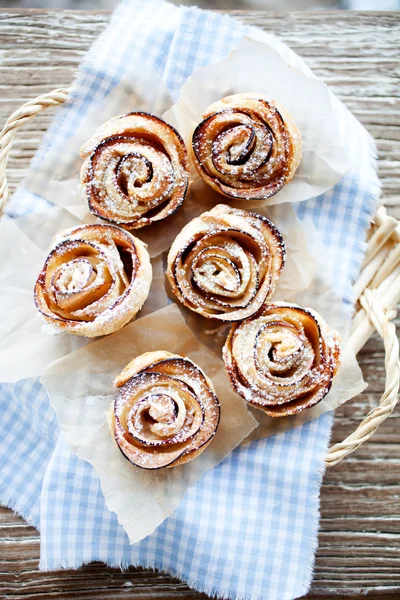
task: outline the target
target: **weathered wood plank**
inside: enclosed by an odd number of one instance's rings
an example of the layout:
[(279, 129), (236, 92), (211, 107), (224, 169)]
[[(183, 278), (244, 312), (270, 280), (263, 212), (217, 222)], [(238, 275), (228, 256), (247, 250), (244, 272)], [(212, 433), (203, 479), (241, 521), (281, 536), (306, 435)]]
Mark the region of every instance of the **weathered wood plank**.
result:
[[(400, 596), (400, 480), (399, 407), (393, 417), (382, 424), (372, 439), (343, 463), (327, 471), (321, 493), (321, 525), (314, 583), (308, 598), (314, 600), (330, 597), (356, 598), (364, 595), (382, 600)], [(399, 16), (393, 13), (289, 13), (281, 14), (248, 12), (236, 14), (244, 22), (257, 25), (276, 33), (306, 60), (315, 73), (325, 80), (369, 130), (377, 141), (380, 173), (385, 203), (393, 216), (400, 217), (400, 63), (398, 50), (400, 38)], [(105, 27), (108, 17), (107, 13), (1, 10), (0, 15), (0, 122), (27, 99), (57, 87), (69, 85), (73, 79), (76, 67), (92, 41)], [(94, 563), (75, 572), (42, 573), (37, 570), (39, 554), (39, 537), (37, 531), (7, 509), (0, 507), (0, 597), (7, 599), (56, 599), (94, 597), (109, 600), (119, 598), (147, 600), (185, 600), (206, 598), (169, 576), (148, 570), (130, 569), (124, 573)], [(384, 385), (383, 350), (380, 340), (375, 335), (359, 355), (366, 380), (370, 383), (368, 390), (337, 411), (332, 441), (339, 441), (352, 432), (368, 410), (377, 404)], [(50, 110), (31, 121), (18, 136), (9, 166), (9, 176), (13, 188), (20, 180), (53, 114)]]
[[(395, 217), (400, 215), (399, 201), (400, 197), (398, 174), (400, 165), (398, 148), (392, 143), (400, 140), (400, 109), (398, 100), (399, 78), (397, 41), (399, 26), (397, 17), (389, 13), (370, 14), (312, 13), (309, 18), (302, 13), (280, 15), (248, 12), (236, 14), (240, 19), (249, 24), (256, 24), (278, 34), (295, 50), (301, 53), (316, 73), (325, 80), (377, 139), (380, 162), (379, 166), (386, 203)], [(0, 66), (0, 117), (4, 119), (11, 109), (28, 98), (70, 82), (76, 66), (92, 40), (105, 26), (108, 15), (99, 13), (29, 11), (29, 15), (16, 11), (4, 11), (0, 23), (0, 38), (3, 54)], [(31, 130), (37, 139), (48, 125), (50, 115), (33, 123)], [(11, 165), (10, 180), (13, 185), (21, 178), (24, 166), (17, 160), (15, 165)]]

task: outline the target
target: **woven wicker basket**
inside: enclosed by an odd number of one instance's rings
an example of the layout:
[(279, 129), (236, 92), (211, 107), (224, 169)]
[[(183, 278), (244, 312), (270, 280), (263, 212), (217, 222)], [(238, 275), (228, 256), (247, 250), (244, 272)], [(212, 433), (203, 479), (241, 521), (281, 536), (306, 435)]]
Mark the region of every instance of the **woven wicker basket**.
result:
[[(395, 326), (391, 321), (396, 315), (395, 307), (400, 299), (400, 223), (395, 219), (387, 215), (385, 208), (381, 206), (377, 212), (368, 234), (366, 257), (359, 278), (354, 288), (357, 301), (357, 311), (353, 317), (350, 343), (356, 353), (361, 349), (376, 329), (383, 340), (385, 351), (385, 365), (386, 373), (385, 388), (378, 406), (371, 410), (355, 431), (342, 442), (336, 444), (328, 451), (326, 462), (328, 466), (334, 465), (356, 449), (373, 435), (377, 428), (392, 412), (397, 402), (400, 379), (399, 346)], [(7, 160), (17, 131), (22, 125), (47, 108), (66, 102), (69, 90), (61, 88), (27, 102), (9, 117), (0, 135), (0, 215), (9, 197), (6, 175)]]

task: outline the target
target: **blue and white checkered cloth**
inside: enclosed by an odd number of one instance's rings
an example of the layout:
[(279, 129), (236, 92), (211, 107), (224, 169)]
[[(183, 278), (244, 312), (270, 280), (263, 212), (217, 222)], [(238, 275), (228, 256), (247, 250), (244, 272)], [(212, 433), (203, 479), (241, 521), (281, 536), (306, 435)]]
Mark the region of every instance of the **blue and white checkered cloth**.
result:
[[(115, 515), (107, 510), (96, 473), (91, 465), (71, 454), (65, 441), (59, 434), (56, 420), (45, 391), (38, 380), (29, 379), (13, 384), (3, 384), (0, 389), (0, 501), (22, 515), (41, 531), (41, 569), (74, 568), (97, 559), (114, 566), (138, 565), (162, 569), (186, 581), (194, 588), (219, 597), (248, 600), (290, 600), (306, 593), (311, 583), (319, 520), (319, 494), (332, 421), (330, 413), (290, 431), (239, 448), (188, 490), (178, 509), (149, 537), (131, 546)], [(173, 98), (177, 98), (181, 86), (194, 69), (225, 57), (246, 31), (246, 27), (229, 17), (192, 8), (174, 7), (159, 0), (126, 0), (116, 10), (109, 26), (88, 54), (79, 72), (70, 101), (60, 109), (57, 118), (35, 160), (39, 163), (49, 148), (72, 135), (89, 109), (104, 98), (120, 80), (129, 76), (129, 63), (139, 61), (160, 73)], [(321, 197), (295, 205), (299, 218), (312, 217), (324, 241), (327, 259), (336, 279), (338, 291), (351, 308), (351, 281), (362, 262), (364, 233), (375, 207), (379, 189), (374, 166), (373, 145), (360, 134), (360, 140), (354, 140), (358, 157), (357, 166), (332, 189)], [(31, 194), (22, 185), (10, 205), (9, 214), (15, 216), (46, 207), (45, 201)]]

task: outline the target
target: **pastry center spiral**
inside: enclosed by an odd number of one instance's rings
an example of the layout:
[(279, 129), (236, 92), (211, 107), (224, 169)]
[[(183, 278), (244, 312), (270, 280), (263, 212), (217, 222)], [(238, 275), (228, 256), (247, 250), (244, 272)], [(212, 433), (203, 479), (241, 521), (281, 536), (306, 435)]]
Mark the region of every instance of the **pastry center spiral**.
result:
[(131, 409), (128, 419), (128, 429), (133, 436), (144, 441), (153, 442), (170, 439), (182, 431), (184, 425), (189, 428), (193, 421), (193, 416), (186, 408), (185, 404), (178, 398), (175, 399), (163, 393), (151, 393), (150, 395), (139, 402)]
[(256, 312), (262, 304), (273, 292), (285, 259), (285, 252), (283, 239), (272, 223), (262, 216), (231, 208), (224, 205), (219, 205), (193, 220), (185, 226), (172, 245), (168, 257), (168, 266), (167, 275), (175, 295), (189, 308), (208, 318), (224, 320), (240, 320)]
[[(248, 292), (253, 293), (256, 281), (257, 265), (253, 255), (241, 247), (237, 241), (222, 238), (217, 235), (209, 238), (209, 246), (200, 250), (196, 256), (196, 248), (193, 249), (194, 258), (191, 269), (193, 280), (199, 290), (205, 293), (232, 299), (238, 298), (244, 294), (249, 285)], [(208, 241), (203, 239), (199, 246), (201, 247)]]
[[(75, 318), (79, 320), (93, 320), (96, 315), (96, 303), (102, 300), (104, 309), (104, 303), (109, 304), (113, 301), (113, 295), (109, 293), (112, 287), (115, 287), (118, 294), (124, 289), (127, 278), (122, 266), (120, 273), (113, 266), (112, 257), (94, 244), (83, 240), (68, 240), (59, 244), (49, 258), (47, 268), (47, 276), (50, 280), (50, 287), (46, 289), (48, 299), (51, 304), (53, 312), (62, 317)], [(113, 253), (117, 255), (118, 251), (114, 246)], [(90, 309), (91, 305), (93, 309), (92, 314)]]
[[(127, 386), (125, 393), (124, 406), (121, 416), (122, 424), (126, 418), (127, 429), (134, 439), (144, 444), (161, 446), (165, 444), (171, 445), (184, 442), (198, 432), (203, 420), (203, 411), (191, 389), (183, 382), (163, 374), (153, 373), (154, 374), (142, 373)], [(126, 412), (128, 405), (130, 409)]]
[(255, 338), (254, 357), (257, 370), (262, 376), (275, 380), (280, 379), (279, 383), (285, 383), (290, 384), (302, 378), (307, 371), (311, 368), (315, 354), (311, 343), (308, 339), (303, 329), (297, 329), (289, 324), (278, 322), (279, 323), (272, 322), (261, 326)]
[(153, 176), (153, 168), (151, 163), (143, 155), (132, 153), (121, 158), (117, 168), (116, 176), (118, 184), (128, 197), (135, 193), (135, 188), (141, 188), (145, 183), (149, 183)]
[(148, 469), (155, 469), (173, 465), (181, 461), (185, 462), (192, 455), (200, 451), (213, 437), (219, 422), (219, 404), (213, 390), (201, 370), (188, 359), (161, 351), (145, 353), (133, 360), (116, 380), (116, 385), (121, 388), (113, 405), (114, 427), (114, 437), (123, 454), (135, 465)]
[(320, 315), (296, 305), (281, 303), (270, 304), (266, 303), (257, 315), (238, 324), (232, 325), (223, 350), (223, 357), (228, 375), (234, 388), (244, 399), (265, 411), (270, 416), (277, 417), (295, 414), (318, 403), (328, 392), (340, 363), (340, 346), (338, 334), (330, 329)]
[(138, 311), (147, 297), (150, 285), (152, 272), (149, 256), (142, 243), (127, 232), (112, 225), (84, 225), (64, 231), (58, 235), (35, 284), (35, 302), (38, 309), (50, 323), (77, 334), (93, 337), (110, 333), (129, 321)]
[(266, 199), (274, 195), (287, 183), (291, 180), (299, 164), (301, 156), (301, 135), (288, 111), (282, 107), (278, 107), (277, 103), (251, 94), (236, 94), (222, 99), (209, 107), (193, 133), (192, 144), (195, 167), (202, 178), (212, 187), (228, 197), (248, 199)]
[(240, 175), (245, 179), (250, 177), (252, 179), (254, 175), (254, 171), (260, 168), (267, 160), (271, 151), (273, 143), (273, 134), (267, 125), (261, 122), (259, 123), (251, 120), (249, 116), (244, 114), (234, 115), (232, 120), (237, 122), (230, 125), (228, 129), (224, 129), (225, 123), (225, 119), (223, 115), (217, 113), (214, 124), (216, 131), (220, 120), (222, 130), (217, 133), (212, 145), (213, 164), (221, 174), (232, 175)]
[(173, 171), (168, 157), (161, 151), (151, 146), (144, 140), (133, 141), (118, 136), (99, 145), (92, 159), (94, 181), (93, 188), (101, 197), (107, 197), (109, 202), (120, 202), (122, 211), (143, 210), (159, 206), (171, 192), (174, 180)]
[(90, 209), (94, 214), (130, 229), (136, 229), (167, 217), (179, 207), (185, 197), (188, 180), (188, 170), (186, 149), (178, 133), (168, 124), (154, 116), (144, 113), (133, 113), (112, 119), (103, 125), (81, 149), (81, 155), (85, 160), (81, 172), (81, 179), (87, 195)]
[(53, 283), (55, 290), (62, 293), (74, 293), (79, 292), (94, 281), (97, 272), (93, 269), (91, 262), (86, 258), (79, 258), (65, 264), (61, 265), (54, 276)]

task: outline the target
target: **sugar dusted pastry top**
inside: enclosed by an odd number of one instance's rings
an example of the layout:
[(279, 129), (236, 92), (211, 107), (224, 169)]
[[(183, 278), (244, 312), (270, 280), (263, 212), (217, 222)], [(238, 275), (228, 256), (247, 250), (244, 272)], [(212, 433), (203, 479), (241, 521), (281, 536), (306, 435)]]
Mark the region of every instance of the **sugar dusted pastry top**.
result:
[(244, 93), (228, 96), (208, 107), (203, 116), (203, 120), (194, 131), (192, 141), (192, 152), (195, 166), (199, 174), (212, 188), (230, 198), (255, 199), (267, 199), (274, 195), (293, 178), (301, 159), (301, 135), (290, 113), (276, 101), (255, 94)]
[(149, 293), (152, 277), (152, 270), (149, 256), (144, 244), (126, 231), (112, 225), (97, 224), (74, 227), (58, 234), (35, 285), (34, 294), (36, 306), (48, 322), (60, 329), (78, 335), (89, 337), (106, 335), (118, 330), (130, 321), (141, 308)]
[(81, 170), (81, 181), (87, 197), (90, 210), (94, 214), (129, 230), (138, 229), (150, 224), (164, 219), (174, 213), (184, 201), (188, 184), (188, 164), (186, 148), (182, 139), (175, 129), (156, 116), (142, 112), (135, 112), (112, 118), (100, 127), (91, 138), (81, 147), (81, 156), (85, 159)]
[(275, 302), (264, 306), (258, 314), (238, 324), (233, 324), (223, 349), (223, 357), (226, 369), (234, 390), (248, 402), (273, 417), (292, 415), (314, 406), (324, 398), (329, 391), (340, 364), (340, 338), (336, 331), (330, 329), (322, 317), (310, 309), (305, 309), (293, 304)]
[(275, 226), (266, 218), (257, 214), (232, 208), (226, 205), (219, 205), (189, 222), (178, 235), (172, 245), (168, 257), (167, 276), (173, 292), (178, 300), (190, 309), (205, 317), (225, 321), (235, 321), (244, 319), (255, 313), (272, 294), (274, 290), (285, 261), (285, 246), (281, 235)]
[(113, 383), (119, 391), (112, 405), (111, 430), (116, 443), (124, 456), (134, 465), (149, 470), (171, 467), (188, 462), (200, 454), (212, 440), (218, 427), (220, 416), (220, 406), (211, 381), (198, 366), (189, 359), (166, 351), (156, 351), (142, 354), (129, 363)]

